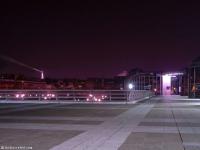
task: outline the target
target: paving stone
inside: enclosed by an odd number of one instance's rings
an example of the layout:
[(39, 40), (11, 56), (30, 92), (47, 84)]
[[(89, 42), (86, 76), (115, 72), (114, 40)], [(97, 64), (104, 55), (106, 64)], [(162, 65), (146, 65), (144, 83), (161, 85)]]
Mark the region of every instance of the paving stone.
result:
[[(184, 150), (195, 150), (200, 149), (200, 100), (190, 100), (185, 97), (175, 96), (158, 96), (147, 101), (142, 101), (135, 105), (109, 104), (71, 104), (33, 104), (13, 105), (0, 104), (0, 110), (7, 112), (8, 113), (0, 113), (0, 133), (2, 133), (0, 139), (0, 144), (9, 144), (13, 145), (26, 144), (35, 146), (35, 148), (40, 149), (65, 150), (69, 149), (76, 150), (145, 150)], [(13, 107), (16, 111), (10, 111)], [(41, 143), (47, 143), (44, 145)]]
[(180, 138), (178, 134), (166, 133), (131, 133), (124, 143), (122, 145), (120, 148), (120, 150), (124, 150), (129, 149), (132, 147), (132, 149), (150, 149), (169, 150), (167, 149), (176, 150), (183, 150), (183, 147)]
[(0, 146), (21, 146), (32, 147), (33, 149), (34, 150), (47, 150), (53, 146), (61, 143), (64, 141), (69, 139), (83, 132), (79, 131), (51, 131), (31, 130), (13, 129), (0, 129), (1, 136), (0, 137)]

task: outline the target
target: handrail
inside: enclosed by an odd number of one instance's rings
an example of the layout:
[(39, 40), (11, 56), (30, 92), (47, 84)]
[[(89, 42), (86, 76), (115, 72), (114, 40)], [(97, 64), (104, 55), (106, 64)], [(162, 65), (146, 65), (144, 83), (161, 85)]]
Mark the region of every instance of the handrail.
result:
[(145, 90), (53, 90), (31, 89), (33, 90), (21, 89), (12, 90), (8, 89), (10, 90), (0, 90), (0, 100), (65, 100), (84, 101), (99, 101), (97, 102), (106, 101), (133, 101), (139, 99), (153, 96), (155, 94), (151, 91)]

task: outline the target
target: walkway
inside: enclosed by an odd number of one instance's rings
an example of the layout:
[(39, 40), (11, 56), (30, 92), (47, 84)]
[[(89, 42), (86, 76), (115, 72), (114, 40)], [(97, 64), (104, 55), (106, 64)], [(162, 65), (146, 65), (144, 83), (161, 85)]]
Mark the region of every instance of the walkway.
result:
[[(114, 150), (118, 149), (123, 150), (200, 150), (200, 100), (190, 100), (185, 97), (175, 96), (171, 96), (169, 97), (157, 97), (135, 104), (124, 105), (102, 104), (103, 105), (95, 104), (33, 104), (1, 104), (0, 109), (0, 130), (1, 134), (0, 141), (0, 146), (29, 146), (35, 149), (68, 150)], [(10, 111), (15, 107), (16, 107), (15, 111)]]

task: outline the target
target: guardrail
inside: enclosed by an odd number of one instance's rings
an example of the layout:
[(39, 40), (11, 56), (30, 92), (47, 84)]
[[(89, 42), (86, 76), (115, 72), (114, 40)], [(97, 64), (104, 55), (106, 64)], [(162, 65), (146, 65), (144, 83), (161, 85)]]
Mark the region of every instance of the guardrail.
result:
[(143, 90), (0, 90), (0, 100), (49, 100), (58, 100), (85, 101), (95, 101), (99, 102), (104, 101), (131, 101), (143, 98), (148, 98), (153, 96), (155, 94), (151, 91)]

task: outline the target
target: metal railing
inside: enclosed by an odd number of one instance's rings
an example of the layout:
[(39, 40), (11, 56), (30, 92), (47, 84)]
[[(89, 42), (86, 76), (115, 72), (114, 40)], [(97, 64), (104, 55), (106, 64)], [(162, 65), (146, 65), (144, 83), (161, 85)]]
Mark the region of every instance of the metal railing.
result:
[(138, 99), (151, 97), (155, 94), (151, 91), (143, 90), (0, 90), (0, 100), (41, 100), (39, 101), (46, 100), (51, 100), (80, 101), (95, 101), (99, 102), (104, 101), (133, 101)]

